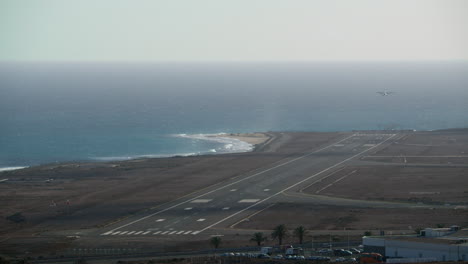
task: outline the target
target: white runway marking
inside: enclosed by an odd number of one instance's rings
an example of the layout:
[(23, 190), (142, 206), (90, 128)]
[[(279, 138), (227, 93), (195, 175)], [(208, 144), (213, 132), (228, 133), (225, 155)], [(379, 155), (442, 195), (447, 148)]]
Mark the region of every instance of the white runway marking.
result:
[(222, 208), (222, 210), (229, 210), (231, 208), (229, 207), (226, 207)]
[(192, 210), (192, 207), (186, 207), (188, 208), (184, 208), (184, 210)]
[(169, 233), (167, 234), (170, 235), (171, 235), (177, 232), (178, 231), (173, 231)]
[(126, 234), (129, 235), (130, 235), (136, 232), (137, 231), (132, 231), (128, 233)]
[(128, 233), (128, 231), (123, 231), (123, 232), (119, 234), (122, 235)]
[(171, 231), (163, 231), (165, 232), (160, 233), (164, 235), (165, 234), (169, 233)]
[(167, 219), (157, 219), (156, 222), (162, 222), (166, 220)]
[(270, 191), (270, 189), (264, 189), (263, 191), (268, 192), (266, 191)]
[(207, 203), (213, 200), (211, 199), (196, 199), (194, 200), (193, 200), (189, 203)]
[(374, 144), (365, 144), (362, 146), (367, 147), (372, 147), (376, 145)]
[(145, 235), (151, 232), (152, 231), (147, 231), (141, 234)]
[(195, 235), (201, 232), (202, 231), (196, 231), (192, 232), (192, 235)]
[(112, 235), (116, 235), (122, 232), (120, 231), (118, 231), (111, 234)]
[(200, 222), (207, 220), (206, 219), (201, 218), (196, 221)]
[(152, 234), (156, 235), (162, 233), (162, 231), (158, 231)]
[(240, 203), (255, 203), (261, 200), (259, 199), (243, 199), (237, 202)]
[(334, 147), (342, 147), (345, 145), (343, 144), (335, 144)]
[(229, 191), (233, 192), (238, 190), (237, 189), (232, 189)]
[[(377, 147), (393, 138), (397, 134), (393, 134), (392, 136), (374, 146), (369, 148), (354, 155), (323, 170), (304, 179), (278, 192), (269, 196), (258, 202), (243, 209), (224, 218), (196, 232), (198, 232), (197, 234), (215, 226), (239, 214), (248, 210), (253, 207), (266, 201), (276, 196), (297, 186), (311, 179), (340, 165), (371, 150), (372, 149)], [(347, 140), (345, 139), (341, 140), (340, 142)], [(322, 148), (324, 149), (328, 147)], [(308, 155), (304, 155), (304, 157)], [(298, 159), (303, 157), (299, 157)]]
[(334, 184), (342, 180), (352, 174), (358, 171), (356, 170), (353, 171), (343, 176), (331, 183), (317, 191), (316, 190), (316, 194), (318, 194), (322, 191), (330, 187)]
[(117, 227), (110, 231), (115, 231), (119, 229), (123, 228), (141, 221), (151, 217), (162, 213), (184, 204), (189, 203), (197, 199), (226, 188), (234, 185), (241, 182), (248, 180), (257, 176), (273, 170), (291, 163), (305, 158), (319, 152), (331, 147), (335, 144), (338, 144), (356, 136), (356, 134), (353, 134), (340, 140), (331, 145), (325, 146), (321, 148), (305, 154), (299, 157), (292, 159), (286, 161), (277, 165), (256, 173), (236, 181), (207, 192), (190, 199), (181, 202), (169, 207), (148, 215), (137, 219), (126, 224)]
[(193, 231), (189, 230), (191, 231), (187, 231), (183, 234), (185, 235), (189, 234)]
[(107, 235), (112, 234), (112, 231), (109, 231), (107, 232), (100, 235)]
[(184, 233), (186, 231), (180, 231), (176, 233), (178, 235)]
[(140, 232), (136, 232), (135, 235), (138, 235), (144, 232), (145, 231), (138, 231)]

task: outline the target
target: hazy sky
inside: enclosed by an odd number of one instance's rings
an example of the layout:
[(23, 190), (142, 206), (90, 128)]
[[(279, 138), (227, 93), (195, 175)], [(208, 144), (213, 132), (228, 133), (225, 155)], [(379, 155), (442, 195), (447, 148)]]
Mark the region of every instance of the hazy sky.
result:
[(144, 60), (167, 61), (269, 60), (468, 60), (468, 0), (462, 0), (0, 0), (0, 60), (98, 60), (125, 61)]

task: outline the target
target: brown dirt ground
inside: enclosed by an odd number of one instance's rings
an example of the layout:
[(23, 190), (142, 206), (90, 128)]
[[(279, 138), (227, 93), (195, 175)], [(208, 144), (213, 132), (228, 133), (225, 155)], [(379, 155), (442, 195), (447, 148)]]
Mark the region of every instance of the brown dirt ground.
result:
[[(277, 139), (258, 147), (256, 152), (239, 154), (135, 160), (125, 162), (56, 164), (0, 173), (0, 178), (9, 180), (0, 184), (0, 249), (22, 249), (36, 248), (38, 253), (45, 249), (66, 247), (71, 242), (55, 237), (36, 237), (33, 233), (48, 230), (84, 229), (103, 225), (147, 208), (159, 205), (205, 187), (239, 176), (287, 157), (299, 156), (316, 147), (331, 143), (344, 134), (338, 133), (272, 133)], [(314, 230), (347, 228), (354, 229), (404, 229), (433, 226), (442, 223), (448, 225), (456, 224), (467, 226), (467, 210), (433, 209), (387, 209), (324, 207), (314, 205), (279, 204), (258, 214), (249, 221), (239, 224), (236, 228), (269, 230), (279, 223), (284, 223), (292, 228), (300, 224)], [(466, 179), (467, 171), (463, 169), (447, 168), (397, 167), (377, 166), (359, 167), (359, 172), (345, 179), (325, 191), (332, 195), (363, 199), (405, 200), (416, 198), (437, 203), (466, 203)], [(398, 143), (382, 150), (374, 155), (400, 155), (403, 150), (405, 155), (468, 154), (468, 130), (454, 131), (418, 133), (408, 137), (404, 147)], [(26, 223), (16, 224), (7, 221), (4, 217), (21, 211), (27, 219)], [(244, 245), (246, 237), (229, 239), (229, 245)], [(184, 243), (173, 241), (169, 249), (180, 247)], [(153, 241), (143, 241), (141, 245), (158, 245)], [(432, 140), (431, 146), (426, 147), (413, 144), (425, 145)], [(437, 197), (427, 192), (440, 192)], [(53, 200), (57, 206), (51, 206)]]
[[(34, 227), (31, 232), (50, 230), (76, 229), (100, 226), (145, 209), (159, 205), (228, 179), (239, 176), (290, 156), (300, 155), (316, 147), (328, 143), (343, 135), (339, 133), (269, 133), (276, 138), (268, 144), (258, 146), (256, 152), (235, 154), (134, 160), (123, 162), (101, 163), (76, 163), (48, 165), (1, 173), (0, 178), (9, 178), (7, 182), (0, 183), (0, 234), (5, 234), (12, 231), (23, 230)], [(20, 211), (28, 220), (18, 225), (7, 220), (6, 217)]]
[[(396, 142), (385, 148), (380, 150), (368, 157), (362, 158), (365, 160), (391, 162), (401, 163), (405, 160), (400, 156), (427, 156), (425, 157), (408, 157), (406, 162), (411, 163), (442, 164), (468, 164), (468, 129), (459, 129), (459, 130), (424, 132), (411, 133), (404, 136)], [(431, 156), (462, 156), (460, 157), (429, 157)], [(371, 157), (374, 156), (393, 156), (393, 158), (385, 157)]]
[(468, 210), (442, 209), (412, 208), (357, 208), (303, 204), (279, 203), (269, 209), (252, 217), (247, 221), (239, 223), (235, 227), (241, 229), (272, 229), (279, 224), (284, 224), (291, 229), (301, 225), (310, 230), (342, 230), (345, 228), (348, 230), (403, 230), (407, 229), (409, 233), (413, 232), (413, 228), (422, 227), (434, 227), (438, 224), (444, 224), (448, 226), (455, 224), (462, 226), (468, 225)]
[[(355, 167), (351, 166), (344, 169), (317, 183), (310, 186), (303, 191), (307, 193), (363, 200), (380, 200), (391, 201), (420, 202), (432, 204), (455, 204), (468, 205), (468, 168), (432, 167), (378, 166)], [(341, 177), (348, 175), (345, 179)], [(333, 184), (329, 188), (329, 184)]]

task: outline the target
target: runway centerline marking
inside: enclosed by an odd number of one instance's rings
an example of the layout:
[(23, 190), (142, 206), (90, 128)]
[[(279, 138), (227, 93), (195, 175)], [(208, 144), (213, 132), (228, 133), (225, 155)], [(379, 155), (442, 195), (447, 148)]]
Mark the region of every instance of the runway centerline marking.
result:
[(196, 199), (194, 200), (193, 200), (189, 203), (207, 203), (213, 200), (211, 199)]
[(200, 222), (207, 220), (206, 219), (201, 218), (196, 221)]
[(190, 207), (186, 207), (188, 208), (184, 208), (184, 210), (192, 210), (194, 208)]
[(200, 230), (199, 230), (197, 234), (204, 231), (225, 221), (237, 215), (250, 209), (255, 206), (260, 204), (276, 196), (297, 186), (317, 176), (338, 166), (354, 158), (359, 156), (368, 151), (379, 146), (384, 143), (396, 136), (396, 134), (392, 134), (390, 137), (374, 146), (369, 148), (354, 155), (323, 170), (304, 179), (278, 192), (268, 197), (264, 198), (264, 199), (241, 210), (218, 221)]
[(229, 191), (233, 192), (237, 191), (237, 189), (232, 189)]
[(156, 222), (161, 222), (165, 221), (165, 219), (157, 219)]
[[(210, 194), (226, 188), (247, 180), (257, 176), (273, 170), (279, 168), (296, 161), (312, 155), (319, 152), (331, 147), (336, 144), (338, 144), (347, 140), (353, 137), (357, 134), (353, 134), (340, 140), (334, 143), (308, 153), (301, 156), (284, 162), (269, 168), (246, 177), (236, 181), (217, 188), (215, 189), (199, 195), (195, 197), (181, 202), (167, 208), (148, 215), (135, 220), (129, 223), (122, 225), (109, 231), (115, 231), (146, 219), (151, 217), (162, 213), (184, 204), (185, 204)], [(365, 151), (372, 149), (370, 148)], [(199, 231), (194, 231), (197, 232)]]
[(255, 203), (259, 201), (261, 199), (241, 199), (243, 200), (239, 200), (238, 203)]

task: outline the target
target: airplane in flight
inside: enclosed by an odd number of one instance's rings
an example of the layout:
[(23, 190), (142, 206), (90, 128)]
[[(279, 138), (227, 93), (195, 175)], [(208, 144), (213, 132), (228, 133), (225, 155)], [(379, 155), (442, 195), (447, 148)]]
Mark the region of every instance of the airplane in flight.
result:
[(377, 93), (383, 96), (388, 96), (394, 93), (394, 92), (383, 90), (385, 91), (378, 91)]

